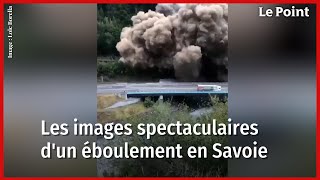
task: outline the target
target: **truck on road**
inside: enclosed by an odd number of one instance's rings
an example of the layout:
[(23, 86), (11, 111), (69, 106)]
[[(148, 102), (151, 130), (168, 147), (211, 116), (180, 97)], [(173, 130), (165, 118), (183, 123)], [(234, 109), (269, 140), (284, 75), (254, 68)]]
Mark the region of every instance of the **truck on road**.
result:
[(221, 86), (217, 85), (199, 85), (201, 84), (197, 85), (197, 91), (221, 91)]

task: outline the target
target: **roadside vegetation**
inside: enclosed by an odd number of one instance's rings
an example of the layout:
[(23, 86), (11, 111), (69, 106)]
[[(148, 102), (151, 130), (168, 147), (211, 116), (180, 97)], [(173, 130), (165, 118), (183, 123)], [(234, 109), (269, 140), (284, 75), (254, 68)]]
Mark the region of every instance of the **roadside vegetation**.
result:
[[(178, 159), (125, 159), (109, 161), (113, 164), (112, 168), (104, 169), (102, 174), (105, 176), (187, 176), (191, 177), (208, 176), (220, 177), (221, 176), (226, 176), (227, 172), (227, 160), (210, 158), (210, 154), (208, 154), (208, 159), (192, 159), (188, 158)], [(148, 98), (144, 103), (136, 104), (134, 109), (128, 110), (119, 110), (120, 117), (114, 116), (114, 118), (121, 118), (123, 123), (128, 122), (133, 123), (133, 127), (140, 123), (153, 123), (158, 124), (163, 123), (165, 124), (178, 122), (194, 124), (195, 123), (212, 123), (212, 119), (216, 119), (220, 122), (226, 123), (228, 116), (227, 117), (228, 108), (227, 101), (220, 101), (217, 97), (212, 97), (211, 100), (213, 111), (209, 114), (201, 116), (196, 119), (192, 118), (190, 114), (190, 108), (186, 105), (182, 104), (173, 106), (170, 102), (153, 102)], [(196, 146), (206, 146), (209, 151), (211, 149), (213, 144), (218, 142), (224, 145), (227, 145), (227, 137), (215, 136), (163, 136), (155, 135), (149, 140), (142, 136), (133, 135), (129, 137), (123, 137), (107, 142), (119, 146), (126, 141), (138, 147), (143, 146), (151, 146), (155, 147), (160, 146), (174, 146), (179, 143), (183, 147)], [(187, 157), (186, 152), (182, 150), (184, 157)], [(137, 131), (134, 128), (133, 132)]]
[(134, 68), (126, 65), (119, 61), (119, 57), (109, 56), (111, 57), (100, 58), (97, 62), (97, 78), (101, 81), (99, 78), (103, 77), (103, 81), (106, 82), (137, 82), (141, 81), (147, 82), (145, 81), (152, 82), (158, 82), (160, 78), (161, 79), (170, 78), (172, 77), (174, 73), (173, 70), (169, 70), (159, 69), (157, 67), (144, 69), (142, 68)]

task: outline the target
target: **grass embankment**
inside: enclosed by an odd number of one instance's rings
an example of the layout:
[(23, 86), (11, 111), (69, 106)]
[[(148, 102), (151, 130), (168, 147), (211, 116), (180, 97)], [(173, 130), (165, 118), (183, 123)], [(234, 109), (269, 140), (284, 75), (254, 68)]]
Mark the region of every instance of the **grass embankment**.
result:
[(147, 110), (142, 103), (138, 103), (136, 104), (130, 105), (113, 109), (109, 109), (99, 112), (98, 113), (98, 122), (103, 123), (117, 121), (124, 121), (131, 117), (136, 116), (147, 111)]
[(105, 109), (105, 108), (109, 107), (117, 102), (124, 100), (124, 99), (118, 96), (112, 94), (109, 94), (105, 95), (98, 95), (97, 98), (97, 107), (98, 111), (101, 110)]
[(103, 123), (117, 121), (124, 121), (130, 117), (132, 117), (138, 115), (147, 111), (147, 108), (141, 102), (134, 104), (122, 107), (111, 109), (107, 109), (107, 108), (120, 101), (124, 101), (124, 99), (119, 97), (115, 95), (102, 95), (97, 97), (98, 106), (97, 109), (98, 117), (98, 121), (99, 123)]

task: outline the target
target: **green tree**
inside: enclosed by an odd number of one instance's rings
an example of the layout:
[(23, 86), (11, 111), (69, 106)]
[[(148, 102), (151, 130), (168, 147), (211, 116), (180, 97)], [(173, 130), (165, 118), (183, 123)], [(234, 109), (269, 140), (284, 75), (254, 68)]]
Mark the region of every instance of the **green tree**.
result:
[(145, 12), (149, 10), (154, 10), (156, 5), (154, 4), (115, 4), (111, 5), (98, 5), (97, 20), (97, 48), (98, 56), (118, 56), (119, 54), (116, 49), (116, 45), (120, 40), (120, 35), (123, 28), (132, 25), (131, 17), (136, 14), (140, 11), (144, 11)]

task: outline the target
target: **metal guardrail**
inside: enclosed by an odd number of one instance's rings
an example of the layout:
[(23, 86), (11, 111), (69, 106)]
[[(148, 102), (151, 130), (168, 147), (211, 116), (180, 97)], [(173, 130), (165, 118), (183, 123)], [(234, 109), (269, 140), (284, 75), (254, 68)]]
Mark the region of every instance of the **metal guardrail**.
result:
[(141, 95), (150, 94), (148, 95), (152, 94), (157, 95), (174, 94), (228, 94), (228, 92), (226, 91), (164, 91), (160, 92), (162, 91), (156, 92), (158, 91), (146, 92), (141, 91), (131, 92), (130, 91), (126, 93), (128, 94), (126, 95)]

